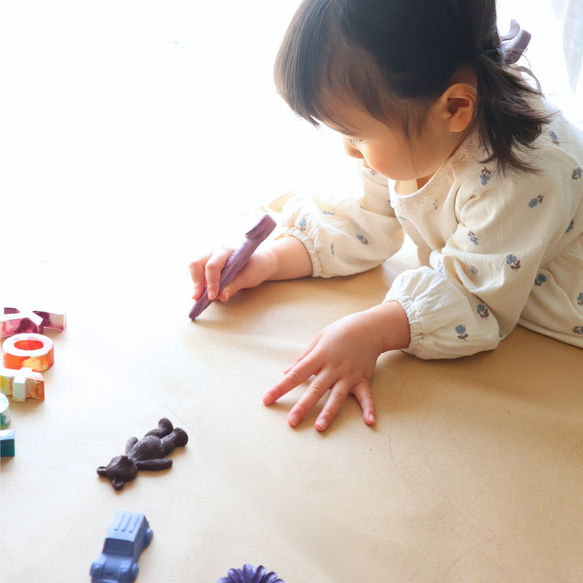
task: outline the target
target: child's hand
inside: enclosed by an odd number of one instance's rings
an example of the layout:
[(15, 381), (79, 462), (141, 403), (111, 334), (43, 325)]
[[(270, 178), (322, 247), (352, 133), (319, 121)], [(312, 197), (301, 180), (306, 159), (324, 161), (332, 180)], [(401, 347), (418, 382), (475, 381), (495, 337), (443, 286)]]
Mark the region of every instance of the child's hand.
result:
[(315, 375), (307, 390), (291, 410), (288, 416), (288, 422), (293, 427), (297, 426), (326, 392), (330, 391), (327, 401), (314, 425), (320, 431), (327, 429), (349, 394), (353, 393), (361, 407), (365, 423), (372, 426), (375, 421), (374, 405), (369, 384), (379, 355), (387, 350), (407, 347), (409, 343), (409, 327), (406, 314), (398, 303), (391, 302), (343, 318), (323, 330), (309, 347), (286, 372), (282, 380), (266, 393), (263, 400), (264, 404), (271, 405), (286, 393)]
[(249, 259), (237, 276), (218, 295), (221, 273), (228, 259), (235, 250), (228, 248), (221, 248), (193, 262), (189, 265), (191, 277), (194, 283), (193, 299), (198, 300), (206, 285), (209, 300), (218, 299), (222, 301), (226, 301), (241, 289), (256, 287), (266, 280), (273, 271), (275, 258), (268, 251), (256, 251)]
[(194, 286), (193, 299), (198, 300), (206, 285), (209, 299), (213, 300), (217, 298), (222, 301), (226, 301), (238, 291), (243, 289), (256, 287), (267, 280), (293, 279), (310, 275), (312, 271), (311, 260), (302, 243), (294, 237), (285, 237), (265, 246), (260, 246), (250, 258), (244, 267), (217, 297), (221, 273), (228, 259), (235, 249), (222, 248), (210, 253), (191, 263), (189, 267)]

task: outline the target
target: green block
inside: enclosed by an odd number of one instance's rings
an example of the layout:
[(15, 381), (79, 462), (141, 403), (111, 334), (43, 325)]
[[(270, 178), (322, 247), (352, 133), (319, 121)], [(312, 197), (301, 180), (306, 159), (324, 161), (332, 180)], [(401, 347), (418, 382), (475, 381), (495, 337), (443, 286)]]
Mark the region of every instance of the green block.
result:
[(4, 394), (0, 394), (0, 430), (7, 428), (10, 423), (9, 401)]
[(10, 429), (0, 430), (0, 457), (13, 457), (15, 454), (15, 431)]

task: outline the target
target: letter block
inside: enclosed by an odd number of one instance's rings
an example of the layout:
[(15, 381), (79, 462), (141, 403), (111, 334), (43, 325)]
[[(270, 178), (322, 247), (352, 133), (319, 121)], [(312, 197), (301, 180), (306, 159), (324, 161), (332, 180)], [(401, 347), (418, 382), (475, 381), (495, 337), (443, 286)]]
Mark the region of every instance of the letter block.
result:
[(10, 423), (9, 401), (4, 394), (0, 394), (0, 430), (7, 428)]
[(12, 369), (30, 368), (37, 372), (41, 372), (49, 369), (54, 363), (54, 343), (49, 337), (39, 334), (20, 334), (12, 336), (4, 341), (3, 348), (4, 351), (3, 360), (4, 367)]
[(14, 430), (8, 429), (0, 430), (0, 457), (13, 457), (15, 454), (15, 434)]
[(66, 330), (66, 312), (53, 312), (38, 310), (21, 310), (11, 307), (3, 307), (3, 313), (0, 313), (0, 337), (5, 337), (27, 332), (32, 333), (42, 334), (45, 328), (60, 331)]
[(13, 401), (24, 402), (28, 397), (45, 400), (44, 383), (43, 375), (34, 371), (30, 368), (22, 368), (19, 370), (0, 368), (0, 389), (4, 395), (12, 395)]

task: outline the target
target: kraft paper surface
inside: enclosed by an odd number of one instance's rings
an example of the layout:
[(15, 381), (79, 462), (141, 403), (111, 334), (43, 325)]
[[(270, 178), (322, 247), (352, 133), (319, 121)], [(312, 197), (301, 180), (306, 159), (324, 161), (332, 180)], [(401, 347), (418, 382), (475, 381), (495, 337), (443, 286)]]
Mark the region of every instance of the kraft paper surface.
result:
[[(188, 242), (166, 237), (129, 240), (112, 252), (97, 253), (81, 262), (73, 258), (38, 265), (9, 288), (19, 299), (34, 281), (43, 281), (43, 292), (67, 301), (68, 329), (47, 333), (55, 342), (55, 365), (44, 373), (46, 400), (9, 404), (17, 442), (15, 457), (1, 459), (0, 580), (4, 583), (88, 582), (90, 564), (100, 553), (106, 532), (118, 509), (144, 512), (155, 534), (139, 561), (138, 583), (173, 581), (213, 583), (231, 568), (263, 564), (287, 583), (440, 582), (580, 582), (583, 578), (583, 374), (583, 351), (518, 328), (495, 351), (457, 360), (424, 362), (398, 351), (381, 356), (372, 383), (378, 421), (373, 428), (364, 425), (357, 402), (350, 398), (329, 430), (320, 435), (315, 429), (316, 410), (296, 430), (287, 426), (286, 415), (305, 387), (297, 388), (273, 407), (262, 406), (261, 397), (321, 329), (341, 316), (380, 303), (392, 278), (394, 262), (357, 276), (327, 280), (310, 279), (271, 283), (239, 293), (227, 304), (214, 304), (194, 323), (187, 317), (192, 304), (188, 262), (207, 249), (208, 241), (191, 236)], [(189, 433), (189, 444), (172, 452), (173, 468), (162, 472), (143, 472), (118, 493), (95, 470), (122, 452), (130, 436), (142, 437), (163, 415)]]

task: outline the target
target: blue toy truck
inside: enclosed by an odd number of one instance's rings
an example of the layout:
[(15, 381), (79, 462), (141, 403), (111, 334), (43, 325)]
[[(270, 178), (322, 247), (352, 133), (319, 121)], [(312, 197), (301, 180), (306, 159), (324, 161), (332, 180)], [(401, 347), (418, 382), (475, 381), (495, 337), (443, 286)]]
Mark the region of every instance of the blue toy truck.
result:
[(144, 514), (124, 511), (119, 511), (108, 530), (102, 551), (98, 558), (92, 563), (90, 571), (92, 583), (133, 583), (137, 577), (139, 569), (137, 562), (142, 552), (152, 540), (153, 532)]

